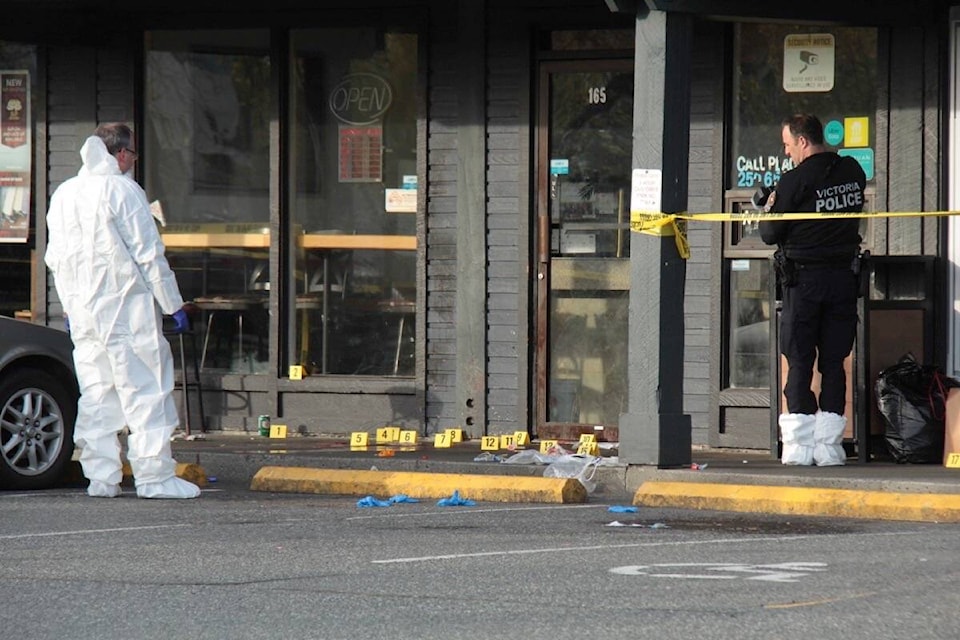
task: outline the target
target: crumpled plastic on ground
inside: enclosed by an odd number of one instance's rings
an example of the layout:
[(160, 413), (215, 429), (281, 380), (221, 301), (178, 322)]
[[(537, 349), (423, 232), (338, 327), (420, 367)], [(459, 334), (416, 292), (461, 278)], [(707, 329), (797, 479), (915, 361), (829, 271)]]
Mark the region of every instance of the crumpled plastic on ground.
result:
[(542, 453), (533, 449), (523, 450), (507, 457), (502, 457), (501, 462), (504, 464), (549, 464), (557, 460), (561, 457), (573, 453), (558, 445), (551, 449), (551, 453)]
[(437, 506), (475, 506), (476, 502), (472, 500), (462, 498), (456, 489), (449, 498), (442, 499), (437, 502)]
[(594, 492), (597, 486), (596, 474), (598, 468), (602, 462), (602, 458), (594, 456), (575, 454), (567, 454), (554, 459), (544, 471), (543, 477), (572, 478), (579, 480), (589, 494)]
[(604, 526), (615, 527), (634, 527), (639, 528), (662, 529), (670, 528), (669, 526), (663, 523), (655, 523), (648, 525), (641, 523), (626, 523), (618, 521), (612, 521)]
[(504, 459), (499, 455), (494, 454), (488, 451), (484, 451), (473, 459), (474, 462), (502, 462)]

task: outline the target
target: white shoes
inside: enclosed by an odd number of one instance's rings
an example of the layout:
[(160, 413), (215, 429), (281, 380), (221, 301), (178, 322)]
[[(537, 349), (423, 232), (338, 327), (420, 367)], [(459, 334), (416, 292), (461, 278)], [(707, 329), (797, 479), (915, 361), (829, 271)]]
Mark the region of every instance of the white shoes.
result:
[(817, 412), (814, 433), (814, 446), (813, 453), (814, 461), (817, 466), (836, 466), (845, 464), (846, 454), (842, 445), (843, 435), (846, 424), (846, 417), (830, 412)]
[(112, 484), (103, 482), (96, 480), (91, 480), (88, 486), (87, 491), (88, 496), (92, 497), (107, 498), (113, 498), (119, 496), (121, 492), (120, 484)]
[(815, 415), (790, 413), (780, 415), (778, 421), (781, 433), (782, 449), (781, 462), (785, 465), (799, 465), (808, 466), (814, 463), (814, 434), (816, 419)]
[(198, 497), (201, 492), (199, 486), (175, 476), (161, 482), (155, 482), (138, 484), (136, 490), (139, 498), (156, 499), (190, 499)]

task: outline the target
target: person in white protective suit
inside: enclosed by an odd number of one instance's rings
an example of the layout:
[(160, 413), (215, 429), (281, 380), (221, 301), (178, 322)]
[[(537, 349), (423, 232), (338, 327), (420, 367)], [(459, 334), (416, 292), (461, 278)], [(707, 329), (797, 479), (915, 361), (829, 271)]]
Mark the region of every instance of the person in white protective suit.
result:
[(80, 149), (83, 165), (77, 176), (64, 182), (53, 194), (47, 218), (49, 242), (44, 260), (53, 274), (74, 346), (73, 354), (80, 390), (75, 435), (84, 475), (89, 479), (88, 494), (95, 497), (119, 496), (122, 469), (119, 433), (125, 425), (129, 429), (128, 456), (139, 498), (195, 498), (201, 493), (197, 486), (176, 476), (169, 440), (180, 422), (172, 395), (174, 368), (170, 346), (162, 331), (162, 314), (172, 315), (179, 331), (189, 328), (189, 321), (175, 276), (165, 259), (164, 248), (143, 189), (132, 179), (132, 168), (137, 158), (130, 128), (120, 123), (101, 125)]

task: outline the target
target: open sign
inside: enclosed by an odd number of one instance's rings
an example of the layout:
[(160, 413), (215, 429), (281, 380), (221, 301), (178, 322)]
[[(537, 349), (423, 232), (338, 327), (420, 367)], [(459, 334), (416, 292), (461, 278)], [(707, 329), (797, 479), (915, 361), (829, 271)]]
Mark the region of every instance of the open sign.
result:
[(353, 73), (345, 76), (330, 93), (329, 104), (332, 113), (340, 120), (345, 123), (355, 125), (361, 125), (373, 123), (379, 120), (389, 108), (392, 102), (392, 89), (385, 79), (372, 73)]

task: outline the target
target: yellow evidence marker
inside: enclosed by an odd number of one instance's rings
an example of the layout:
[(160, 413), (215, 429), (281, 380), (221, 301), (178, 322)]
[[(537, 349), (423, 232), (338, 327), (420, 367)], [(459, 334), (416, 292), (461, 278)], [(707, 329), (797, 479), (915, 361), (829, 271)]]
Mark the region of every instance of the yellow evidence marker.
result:
[(400, 431), (399, 427), (385, 427), (377, 429), (376, 435), (376, 444), (389, 444), (398, 442), (400, 437)]
[(545, 454), (549, 454), (550, 450), (558, 446), (558, 440), (553, 440), (548, 439), (546, 440), (541, 440), (539, 449), (540, 453)]
[(368, 445), (369, 435), (367, 432), (352, 432), (350, 439), (350, 449), (366, 449)]

